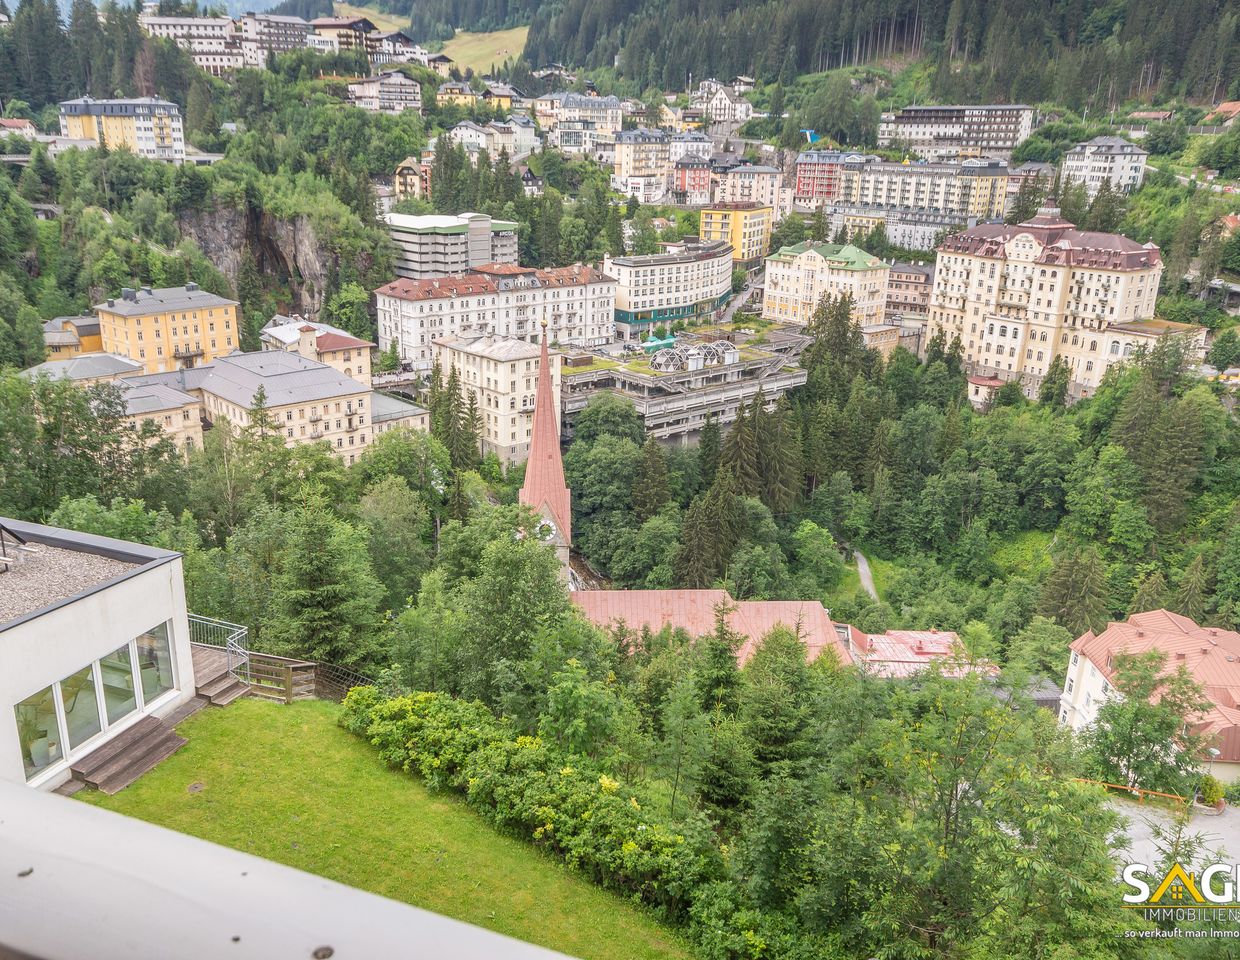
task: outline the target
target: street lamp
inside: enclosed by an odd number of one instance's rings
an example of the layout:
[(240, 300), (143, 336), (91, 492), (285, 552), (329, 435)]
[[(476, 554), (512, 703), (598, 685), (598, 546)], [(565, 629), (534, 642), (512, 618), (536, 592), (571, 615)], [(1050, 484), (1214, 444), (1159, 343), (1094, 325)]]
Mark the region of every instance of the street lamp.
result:
[(1207, 774), (1209, 775), (1212, 770), (1212, 764), (1217, 757), (1220, 756), (1221, 751), (1213, 747), (1206, 749), (1210, 759), (1208, 763)]

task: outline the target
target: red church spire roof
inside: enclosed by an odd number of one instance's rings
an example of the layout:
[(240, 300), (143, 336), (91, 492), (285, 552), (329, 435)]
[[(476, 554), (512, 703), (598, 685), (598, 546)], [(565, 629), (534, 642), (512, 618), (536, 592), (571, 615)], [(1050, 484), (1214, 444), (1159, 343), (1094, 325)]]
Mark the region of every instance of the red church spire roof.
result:
[(545, 319), (542, 323), (542, 336), (532, 435), (524, 483), (519, 496), (519, 502), (532, 508), (554, 522), (565, 544), (571, 545), (571, 505), (570, 492), (566, 484), (560, 447), (560, 434), (553, 394), (552, 374), (547, 345), (547, 327)]

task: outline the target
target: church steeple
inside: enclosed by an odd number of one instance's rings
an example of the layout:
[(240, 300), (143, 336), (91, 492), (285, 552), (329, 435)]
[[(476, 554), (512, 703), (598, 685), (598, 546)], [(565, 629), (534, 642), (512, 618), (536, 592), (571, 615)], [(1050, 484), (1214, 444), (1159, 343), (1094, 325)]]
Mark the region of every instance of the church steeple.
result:
[(532, 508), (543, 516), (544, 523), (540, 530), (542, 537), (555, 546), (567, 576), (571, 538), (571, 494), (566, 484), (560, 447), (560, 430), (553, 390), (553, 376), (547, 343), (547, 322), (543, 319), (540, 357), (531, 440), (524, 483), (519, 495), (519, 502)]

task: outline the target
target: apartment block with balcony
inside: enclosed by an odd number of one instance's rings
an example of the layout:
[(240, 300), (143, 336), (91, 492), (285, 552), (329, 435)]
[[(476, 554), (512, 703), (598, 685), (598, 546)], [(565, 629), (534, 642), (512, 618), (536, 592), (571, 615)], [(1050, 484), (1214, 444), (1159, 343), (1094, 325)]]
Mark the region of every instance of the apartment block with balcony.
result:
[(240, 342), (240, 312), (238, 302), (201, 290), (194, 282), (180, 287), (123, 289), (120, 296), (96, 305), (94, 309), (99, 321), (103, 349), (142, 362), (147, 373), (157, 373), (208, 362), (237, 348)]
[(723, 241), (732, 246), (734, 264), (750, 271), (760, 266), (769, 249), (774, 216), (772, 206), (751, 201), (746, 202), (716, 203), (704, 208), (700, 214), (700, 234), (703, 241)]
[(766, 259), (766, 271), (762, 317), (771, 320), (808, 325), (824, 297), (849, 296), (852, 300), (852, 318), (862, 326), (883, 323), (890, 266), (880, 259), (850, 244), (841, 245), (807, 242), (783, 248)]
[[(445, 376), (454, 368), (459, 376), (463, 393), (474, 396), (482, 421), (481, 453), (495, 453), (506, 466), (523, 462), (528, 458), (533, 426), (533, 417), (540, 364), (540, 347), (526, 341), (488, 335), (468, 337), (451, 336), (433, 340), (432, 352)], [(560, 353), (550, 352), (550, 381), (555, 410), (559, 412), (561, 390)]]
[(1071, 371), (1070, 397), (1077, 398), (1093, 394), (1108, 369), (1167, 336), (1183, 336), (1198, 355), (1204, 348), (1204, 329), (1153, 317), (1163, 266), (1158, 248), (1152, 243), (1141, 244), (1119, 235), (1082, 231), (1062, 217), (1058, 208), (1045, 207), (1030, 221), (1018, 225), (983, 224), (949, 237), (940, 245), (929, 307), (928, 336), (941, 331), (949, 341), (959, 337), (970, 372), (1019, 382), (1032, 397), (1054, 358), (1061, 355)]
[(1008, 159), (1017, 145), (1031, 135), (1036, 111), (1032, 107), (1021, 104), (911, 106), (894, 113), (883, 114), (879, 123), (878, 142), (880, 147), (902, 146), (929, 160), (952, 159), (972, 157), (992, 157)]
[(390, 213), (383, 217), (389, 234), (397, 250), (395, 269), (397, 276), (416, 280), (458, 275), (484, 264), (499, 263), (516, 264), (518, 252), (517, 223), (497, 220), (483, 214), (465, 213), (458, 216), (436, 215), (410, 215)]
[(268, 54), (279, 54), (307, 47), (311, 29), (310, 23), (301, 17), (258, 13), (246, 13), (235, 22), (241, 38), (242, 50), (247, 66), (262, 67), (266, 65)]
[(1139, 188), (1144, 180), (1148, 151), (1120, 137), (1100, 136), (1074, 147), (1064, 156), (1062, 172), (1063, 180), (1083, 184), (1090, 198), (1094, 198), (1104, 183), (1117, 193), (1128, 194)]
[(349, 99), (354, 105), (369, 112), (397, 115), (410, 111), (420, 114), (422, 105), (421, 84), (401, 71), (385, 71), (369, 77), (362, 78), (347, 85)]
[(664, 131), (638, 128), (631, 130), (622, 130), (615, 135), (615, 153), (614, 170), (611, 180), (613, 188), (647, 202), (662, 196), (667, 183), (670, 168), (668, 135)]
[(602, 96), (556, 91), (536, 98), (533, 105), (536, 120), (544, 130), (553, 130), (562, 123), (585, 122), (600, 136), (606, 136), (609, 140), (623, 128), (623, 108), (620, 100), (614, 96)]
[(152, 37), (171, 39), (190, 54), (196, 66), (213, 76), (222, 77), (247, 65), (240, 31), (232, 19), (225, 17), (187, 17), (148, 15), (138, 17), (142, 28)]
[(394, 171), (393, 184), (397, 201), (408, 198), (430, 200), (433, 163), (423, 162), (415, 157), (408, 157), (399, 164)]
[(399, 279), (376, 290), (379, 345), (385, 351), (395, 342), (400, 359), (420, 371), (430, 370), (434, 356), (434, 341), (450, 337), (492, 336), (538, 343), (546, 321), (546, 335), (552, 343), (586, 346), (606, 343), (614, 339), (617, 281), (593, 268), (582, 264), (561, 268), (539, 269), (492, 263), (457, 276), (420, 280)]
[(59, 103), (60, 130), (63, 137), (93, 142), (97, 145), (105, 144), (111, 149), (125, 147), (140, 157), (180, 164), (185, 160), (185, 145), (181, 114), (177, 104), (155, 97), (97, 100), (88, 96)]
[(671, 193), (674, 202), (690, 205), (705, 205), (710, 203), (712, 198), (712, 174), (709, 159), (693, 154), (687, 154), (674, 162), (672, 166)]
[(667, 244), (664, 253), (618, 257), (606, 256), (603, 265), (604, 274), (615, 278), (615, 330), (620, 339), (639, 340), (658, 326), (666, 327), (677, 322), (693, 323), (714, 318), (732, 296), (733, 248), (725, 241), (702, 241), (688, 236), (675, 244)]
[(793, 196), (792, 188), (785, 186), (783, 173), (776, 167), (760, 165), (741, 164), (720, 175), (715, 192), (715, 200), (721, 203), (752, 202), (771, 207), (775, 222), (779, 221), (791, 211)]
[(934, 263), (893, 262), (889, 270), (883, 318), (887, 321), (915, 321), (922, 324), (927, 320), (935, 270)]

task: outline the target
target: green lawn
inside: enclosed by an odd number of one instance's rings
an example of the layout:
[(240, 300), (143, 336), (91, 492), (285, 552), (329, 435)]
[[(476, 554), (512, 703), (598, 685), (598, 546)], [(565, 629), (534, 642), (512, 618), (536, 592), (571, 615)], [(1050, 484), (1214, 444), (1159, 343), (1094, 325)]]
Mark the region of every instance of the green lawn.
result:
[(890, 583), (895, 576), (902, 572), (903, 568), (894, 562), (876, 557), (872, 552), (864, 550), (866, 557), (869, 562), (875, 587), (880, 599), (886, 600), (887, 590)]
[(206, 708), (178, 728), (190, 743), (131, 787), (111, 798), (90, 790), (76, 795), (88, 802), (588, 960), (620, 958), (688, 958), (692, 954), (680, 937), (642, 910), (598, 888), (521, 840), (501, 835), (454, 796), (429, 792), (416, 778), (384, 767), (371, 746), (336, 726), (337, 705), (315, 700), (283, 706), (246, 698), (222, 709)]
[(523, 26), (505, 30), (483, 33), (459, 32), (443, 46), (442, 53), (453, 59), (462, 71), (467, 67), (472, 67), (475, 73), (487, 73), (493, 65), (498, 68), (508, 59), (517, 59), (524, 49), (529, 27)]
[(1051, 564), (1050, 549), (1053, 538), (1051, 533), (1042, 531), (1025, 531), (1002, 539), (1001, 543), (993, 551), (992, 558), (1006, 579), (1017, 576), (1035, 580), (1039, 579), (1048, 571)]
[(335, 3), (333, 8), (335, 16), (348, 17), (365, 17), (377, 26), (380, 30), (389, 31), (407, 30), (410, 24), (410, 20), (408, 16), (401, 17), (380, 11), (377, 7), (339, 3)]

